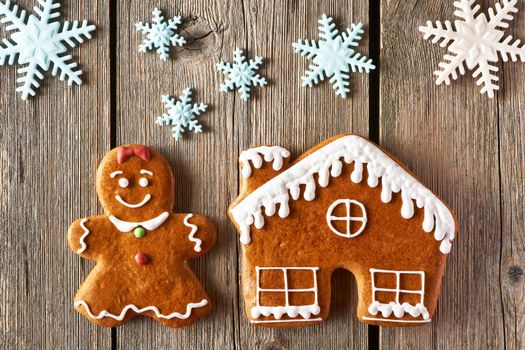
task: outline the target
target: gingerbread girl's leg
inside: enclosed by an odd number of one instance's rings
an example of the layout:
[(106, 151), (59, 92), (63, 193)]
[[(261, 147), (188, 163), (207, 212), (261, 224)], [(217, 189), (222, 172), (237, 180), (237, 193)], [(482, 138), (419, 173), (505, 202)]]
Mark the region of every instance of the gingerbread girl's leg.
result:
[(164, 311), (163, 315), (152, 315), (152, 311), (147, 314), (168, 327), (182, 327), (190, 325), (204, 315), (210, 312), (212, 306), (211, 301), (200, 282), (194, 274), (189, 268), (186, 267), (177, 272), (177, 277), (172, 291), (167, 295), (163, 301), (159, 301), (159, 305), (169, 305), (174, 309)]
[(117, 274), (106, 271), (98, 265), (90, 273), (85, 281), (80, 287), (75, 297), (74, 302), (75, 309), (95, 324), (108, 327), (116, 327), (126, 322), (135, 315), (132, 309), (126, 307), (125, 296), (121, 288), (121, 284), (114, 281), (120, 281)]

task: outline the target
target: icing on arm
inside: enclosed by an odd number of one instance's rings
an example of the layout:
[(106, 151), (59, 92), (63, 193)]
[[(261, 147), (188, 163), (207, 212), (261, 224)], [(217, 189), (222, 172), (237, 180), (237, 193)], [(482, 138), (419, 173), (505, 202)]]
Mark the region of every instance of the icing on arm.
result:
[(83, 230), (84, 230), (84, 234), (80, 237), (80, 240), (81, 248), (77, 249), (77, 254), (81, 254), (82, 253), (87, 249), (87, 245), (84, 240), (88, 236), (90, 232), (85, 225), (88, 220), (89, 219), (85, 218), (80, 221), (80, 225)]
[(198, 226), (189, 222), (188, 220), (192, 218), (194, 214), (188, 214), (184, 219), (184, 225), (192, 229), (188, 236), (188, 239), (195, 244), (193, 249), (197, 252), (201, 252), (202, 248), (201, 247), (202, 243), (201, 239), (195, 237), (195, 234), (198, 230)]
[(87, 242), (89, 236), (91, 232), (87, 224), (90, 220), (87, 218), (83, 218), (83, 219), (75, 221), (69, 228), (68, 238), (69, 244), (72, 250), (76, 253), (80, 255), (87, 252), (88, 253), (90, 252), (88, 243)]

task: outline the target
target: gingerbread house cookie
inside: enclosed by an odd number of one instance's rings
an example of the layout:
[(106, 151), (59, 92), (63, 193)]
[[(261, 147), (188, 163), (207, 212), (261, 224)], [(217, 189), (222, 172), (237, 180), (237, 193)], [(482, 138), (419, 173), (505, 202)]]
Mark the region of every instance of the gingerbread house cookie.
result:
[(456, 219), (451, 210), (398, 161), (378, 146), (361, 137), (353, 135), (341, 135), (328, 140), (290, 163), (288, 150), (278, 147), (259, 147), (243, 152), (240, 159), (242, 181), (240, 194), (230, 207), (229, 214), (239, 232), (243, 250), (242, 274), (245, 309), (251, 323), (260, 325), (285, 327), (314, 324), (325, 320), (329, 315), (331, 274), (335, 269), (342, 268), (352, 272), (356, 279), (358, 288), (358, 300), (357, 317), (364, 323), (386, 326), (416, 326), (430, 322), (435, 311), (447, 257), (456, 233)]
[(99, 325), (112, 327), (121, 325), (137, 314), (148, 316), (170, 327), (187, 326), (211, 310), (211, 302), (199, 281), (188, 266), (187, 260), (203, 254), (211, 247), (215, 239), (215, 229), (211, 222), (202, 215), (173, 213), (174, 197), (174, 178), (168, 162), (160, 154), (144, 145), (127, 145), (113, 149), (108, 153), (99, 165), (96, 182), (99, 199), (106, 214), (76, 220), (70, 227), (68, 241), (72, 250), (84, 258), (95, 261), (96, 265), (77, 292), (74, 303), (76, 309), (91, 321)]

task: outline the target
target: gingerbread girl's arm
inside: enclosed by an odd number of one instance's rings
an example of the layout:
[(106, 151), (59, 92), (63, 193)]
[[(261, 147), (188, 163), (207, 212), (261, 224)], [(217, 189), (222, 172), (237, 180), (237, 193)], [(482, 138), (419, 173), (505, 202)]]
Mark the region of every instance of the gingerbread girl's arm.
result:
[(216, 238), (216, 232), (215, 227), (211, 221), (204, 216), (197, 214), (175, 214), (178, 220), (183, 224), (181, 228), (184, 239), (182, 243), (190, 258), (201, 255), (211, 248)]
[(92, 217), (89, 217), (77, 220), (70, 225), (68, 235), (68, 242), (71, 249), (80, 256), (89, 260), (94, 260), (97, 254), (95, 248), (102, 235), (93, 233), (96, 231), (100, 231), (107, 219), (102, 216), (96, 216)]

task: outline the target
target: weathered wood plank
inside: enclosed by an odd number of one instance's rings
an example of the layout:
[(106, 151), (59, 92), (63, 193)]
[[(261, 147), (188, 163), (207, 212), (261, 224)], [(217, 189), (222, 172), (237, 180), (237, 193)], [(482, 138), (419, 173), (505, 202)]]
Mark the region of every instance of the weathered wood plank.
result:
[[(238, 155), (242, 150), (259, 145), (279, 145), (291, 150), (294, 157), (332, 136), (343, 133), (353, 132), (364, 136), (368, 135), (368, 76), (358, 74), (351, 77), (351, 93), (348, 99), (337, 98), (328, 80), (311, 89), (301, 87), (301, 77), (311, 62), (293, 51), (292, 43), (300, 39), (318, 39), (318, 20), (323, 13), (333, 17), (339, 29), (343, 30), (353, 23), (365, 23), (365, 33), (362, 43), (358, 49), (363, 55), (368, 53), (368, 1), (273, 1), (248, 1), (244, 2), (244, 21), (236, 25), (242, 25), (247, 41), (224, 44), (223, 56), (230, 57), (235, 47), (246, 48), (251, 56), (258, 55), (267, 58), (262, 70), (269, 79), (270, 85), (263, 89), (256, 89), (252, 100), (246, 105), (235, 96), (235, 126), (239, 141)], [(288, 329), (274, 329), (250, 325), (245, 316), (243, 298), (239, 295), (238, 312), (239, 339), (236, 346), (243, 349), (264, 348), (310, 349), (329, 348), (367, 348), (368, 327), (359, 323), (355, 315), (357, 303), (355, 283), (350, 274), (339, 271), (333, 275), (333, 290), (331, 314), (327, 321), (317, 326)], [(229, 235), (236, 235), (230, 226)], [(231, 283), (240, 283), (240, 277)], [(235, 162), (229, 166), (236, 167)], [(230, 102), (234, 97), (229, 95)]]
[[(505, 328), (505, 344), (508, 349), (525, 349), (525, 341), (525, 279), (525, 210), (523, 204), (525, 200), (525, 104), (522, 88), (525, 83), (525, 65), (521, 63), (507, 63), (503, 66), (502, 81), (503, 90), (498, 100), (499, 116), (499, 153), (501, 181), (501, 217), (502, 221), (501, 238), (501, 252), (499, 280), (501, 284), (503, 315), (502, 323)], [(525, 2), (518, 2), (519, 11), (508, 33), (517, 38), (525, 39)]]
[[(453, 208), (459, 219), (460, 230), (449, 257), (437, 312), (431, 325), (409, 329), (381, 328), (380, 343), (383, 349), (402, 348), (440, 349), (471, 348), (501, 349), (505, 345), (501, 288), (499, 281), (502, 240), (507, 240), (510, 233), (502, 235), (501, 224), (498, 128), (498, 103), (520, 93), (508, 85), (505, 93), (493, 100), (481, 95), (470, 73), (456, 81), (450, 86), (435, 86), (433, 73), (446, 51), (438, 46), (424, 41), (417, 28), (428, 20), (453, 20), (453, 2), (405, 0), (381, 1), (382, 47), (380, 138), (381, 144), (409, 166), (427, 185)], [(521, 183), (509, 178), (507, 182), (507, 191)], [(506, 214), (511, 217), (520, 213), (517, 209)], [(481, 1), (485, 11), (490, 2)], [(507, 147), (514, 148), (512, 141)], [(513, 171), (509, 164), (506, 170)]]
[[(139, 345), (145, 348), (188, 349), (216, 348), (225, 349), (234, 347), (235, 321), (234, 317), (237, 292), (237, 276), (235, 236), (231, 233), (226, 214), (227, 205), (234, 196), (237, 185), (237, 170), (235, 166), (236, 142), (233, 116), (234, 110), (231, 96), (219, 93), (218, 87), (222, 78), (214, 69), (223, 45), (230, 47), (232, 43), (244, 40), (240, 34), (242, 11), (239, 1), (188, 1), (168, 2), (135, 0), (120, 3), (116, 14), (118, 22), (117, 93), (117, 144), (130, 143), (145, 143), (163, 153), (171, 163), (176, 179), (176, 198), (175, 211), (201, 213), (212, 219), (217, 227), (218, 239), (211, 251), (198, 259), (192, 260), (190, 264), (213, 301), (213, 312), (189, 327), (183, 329), (171, 330), (149, 319), (137, 318), (117, 330), (117, 347), (124, 349)], [(150, 22), (151, 12), (158, 5), (167, 19), (177, 15), (183, 15), (182, 33), (190, 42), (183, 48), (172, 49), (170, 59), (166, 62), (161, 61), (155, 52), (141, 53), (136, 51), (143, 37), (135, 28), (134, 24), (139, 21)], [(187, 86), (193, 89), (194, 102), (208, 103), (210, 109), (199, 117), (204, 126), (204, 134), (187, 133), (178, 143), (172, 138), (170, 126), (161, 127), (155, 124), (156, 117), (165, 112), (161, 99), (162, 95), (179, 96)]]
[[(82, 87), (68, 88), (67, 84), (48, 74), (36, 96), (25, 103), (15, 91), (18, 66), (0, 67), (0, 78), (2, 82), (0, 130), (0, 197), (0, 222), (6, 231), (0, 238), (1, 254), (0, 292), (1, 328), (0, 348), (109, 348), (111, 343), (110, 329), (97, 328), (74, 311), (73, 298), (79, 285), (93, 265), (78, 258), (67, 246), (67, 232), (70, 221), (99, 211), (95, 188), (95, 173), (98, 162), (109, 147), (109, 58), (108, 5), (74, 0), (62, 3), (60, 20), (87, 19), (98, 27), (94, 39), (73, 50), (72, 54), (84, 72)], [(36, 2), (25, 0), (16, 2), (30, 12)]]

